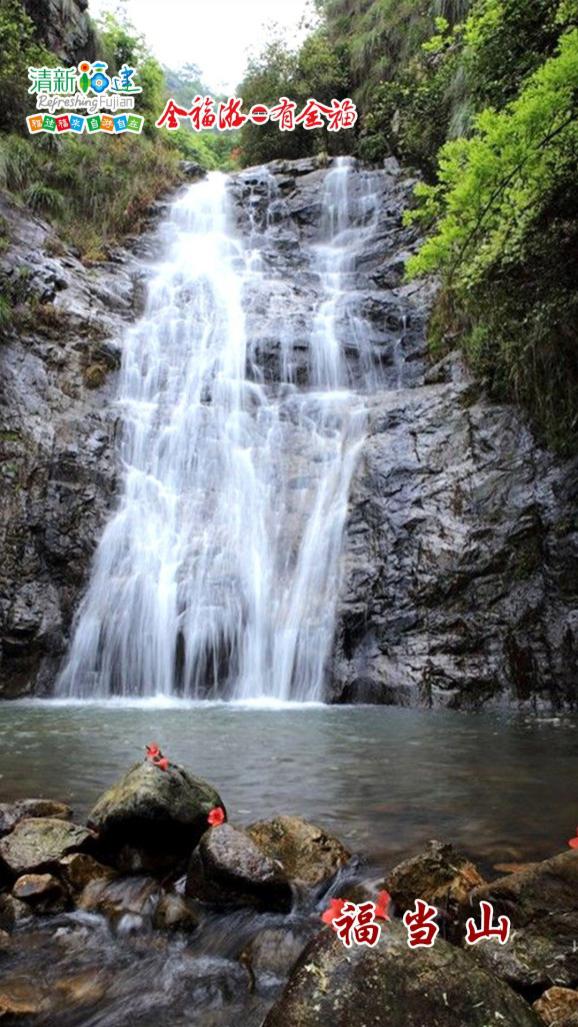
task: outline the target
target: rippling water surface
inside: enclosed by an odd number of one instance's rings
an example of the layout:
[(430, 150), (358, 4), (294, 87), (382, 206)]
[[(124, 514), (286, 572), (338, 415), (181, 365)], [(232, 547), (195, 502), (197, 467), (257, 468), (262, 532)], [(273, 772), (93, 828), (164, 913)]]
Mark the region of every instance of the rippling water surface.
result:
[(352, 849), (384, 864), (411, 851), (431, 837), (451, 840), (488, 863), (546, 856), (565, 847), (578, 822), (578, 739), (576, 718), (539, 719), (493, 714), (466, 714), (381, 707), (352, 707), (154, 703), (61, 704), (48, 702), (2, 704), (0, 720), (0, 800), (39, 795), (67, 800), (82, 819), (101, 791), (143, 754), (144, 745), (154, 739), (172, 759), (183, 763), (218, 787), (233, 821), (244, 823), (280, 812), (293, 813), (321, 822), (340, 836)]

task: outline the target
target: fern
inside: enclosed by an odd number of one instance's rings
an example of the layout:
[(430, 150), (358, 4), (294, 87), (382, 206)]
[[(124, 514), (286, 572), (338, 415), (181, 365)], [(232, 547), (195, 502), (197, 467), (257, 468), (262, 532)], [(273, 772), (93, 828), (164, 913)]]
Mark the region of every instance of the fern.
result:
[(65, 203), (63, 195), (55, 189), (48, 186), (41, 182), (36, 181), (30, 184), (25, 190), (23, 194), (23, 199), (30, 208), (36, 212), (42, 212), (54, 216), (62, 216), (65, 209)]

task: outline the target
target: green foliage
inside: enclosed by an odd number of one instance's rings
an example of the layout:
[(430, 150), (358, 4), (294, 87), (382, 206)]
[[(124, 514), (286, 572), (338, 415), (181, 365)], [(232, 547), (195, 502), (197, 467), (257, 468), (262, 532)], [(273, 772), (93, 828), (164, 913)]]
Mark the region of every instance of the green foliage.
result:
[(156, 196), (179, 177), (177, 149), (144, 137), (114, 138), (96, 136), (77, 139), (73, 137), (56, 138), (52, 137), (25, 139), (12, 135), (0, 137), (0, 170), (3, 181), (22, 201), (57, 224), (64, 237), (75, 244), (83, 254), (93, 259), (102, 257), (104, 245), (116, 243), (126, 234), (138, 230)]
[(177, 70), (164, 68), (166, 91), (167, 96), (173, 97), (178, 104), (187, 106), (196, 95), (211, 95), (210, 88), (202, 81), (200, 69), (195, 65), (190, 63)]
[(576, 196), (576, 159), (578, 152), (578, 29), (562, 34), (557, 55), (548, 58), (525, 82), (518, 96), (499, 112), (488, 107), (475, 118), (472, 137), (447, 142), (439, 154), (438, 182), (416, 188), (419, 205), (409, 218), (423, 222), (434, 230), (408, 265), (409, 275), (440, 274), (444, 283), (446, 315), (441, 321), (441, 328), (454, 328), (452, 318), (461, 326), (472, 362), (485, 376), (498, 396), (514, 395), (528, 405), (550, 438), (559, 448), (570, 448), (578, 410), (578, 368), (576, 354), (576, 329), (578, 310), (578, 202)]
[(561, 180), (571, 174), (578, 144), (577, 104), (578, 94), (578, 29), (561, 39), (560, 53), (547, 61), (529, 80), (517, 99), (499, 113), (489, 108), (476, 117), (473, 137), (448, 142), (440, 152), (438, 183), (432, 186), (422, 185), (416, 191), (424, 206), (412, 214), (413, 219), (435, 218), (437, 232), (427, 240), (409, 266), (410, 273), (419, 274), (442, 270), (457, 289), (466, 289), (477, 283), (498, 260), (503, 264), (519, 259), (527, 231)]
[[(237, 91), (242, 97), (246, 110), (256, 103), (271, 105), (284, 96), (302, 105), (311, 97), (323, 102), (346, 96), (348, 87), (347, 60), (347, 47), (343, 44), (332, 46), (324, 29), (318, 28), (305, 41), (300, 49), (294, 51), (280, 38), (270, 40), (264, 50), (250, 61), (244, 78)], [(329, 137), (325, 129), (311, 131), (298, 127), (294, 132), (281, 132), (276, 122), (257, 127), (248, 121), (242, 128), (240, 134), (241, 162), (245, 166), (280, 158), (292, 159), (323, 151), (334, 152), (342, 140)]]
[(540, 66), (544, 58), (554, 53), (560, 33), (560, 23), (558, 19), (560, 0), (494, 0), (477, 0), (465, 25), (464, 54), (472, 94), (477, 109), (487, 105), (502, 106), (516, 95), (523, 81)]
[(2, 100), (0, 107), (0, 131), (4, 129), (13, 129), (15, 124), (22, 123), (28, 111), (28, 66), (50, 66), (56, 64), (55, 57), (37, 43), (33, 23), (26, 13), (20, 0), (0, 0), (0, 37), (1, 43), (0, 66), (0, 93)]
[[(192, 158), (208, 169), (223, 166), (229, 161), (233, 140), (206, 134), (197, 137), (191, 132), (179, 132), (176, 139), (154, 128), (162, 110), (168, 93), (163, 70), (151, 54), (144, 39), (125, 18), (107, 14), (101, 19), (97, 42), (99, 58), (106, 60), (113, 74), (125, 63), (136, 67), (142, 93), (138, 95), (138, 109), (145, 117), (144, 136), (105, 137), (101, 136), (63, 137), (48, 135), (28, 137), (23, 118), (31, 111), (27, 65), (56, 65), (62, 62), (35, 42), (34, 27), (19, 0), (0, 0), (0, 30), (3, 50), (0, 65), (0, 86), (4, 100), (0, 123), (9, 133), (0, 131), (0, 184), (35, 212), (51, 220), (65, 239), (74, 243), (85, 257), (101, 259), (107, 246), (116, 242), (128, 233), (138, 231), (154, 198), (179, 179), (179, 157)], [(188, 69), (190, 87), (196, 84), (191, 78), (192, 69)], [(186, 68), (181, 82), (187, 82)]]
[(113, 72), (117, 72), (123, 63), (137, 67), (137, 81), (143, 90), (138, 99), (138, 110), (145, 118), (144, 133), (152, 139), (157, 133), (155, 123), (163, 109), (166, 93), (166, 84), (163, 69), (150, 52), (143, 35), (138, 32), (126, 17), (105, 13), (98, 23), (98, 42), (99, 50)]
[(42, 182), (34, 181), (23, 191), (23, 198), (25, 202), (33, 211), (43, 213), (50, 216), (62, 216), (65, 209), (65, 203), (64, 196), (57, 190), (48, 186)]

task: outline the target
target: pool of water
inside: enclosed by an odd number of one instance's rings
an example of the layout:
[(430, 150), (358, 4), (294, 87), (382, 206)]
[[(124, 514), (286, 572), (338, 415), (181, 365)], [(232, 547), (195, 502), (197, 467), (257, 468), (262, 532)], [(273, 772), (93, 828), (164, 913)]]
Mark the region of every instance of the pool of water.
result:
[(467, 714), (381, 707), (277, 706), (143, 702), (132, 704), (66, 704), (39, 702), (0, 703), (0, 802), (36, 795), (69, 801), (77, 819), (83, 819), (99, 794), (134, 762), (143, 757), (145, 744), (156, 740), (171, 759), (181, 762), (218, 788), (233, 822), (246, 823), (278, 813), (295, 813), (320, 823), (336, 833), (352, 850), (385, 867), (433, 838), (451, 841), (486, 864), (546, 857), (565, 848), (578, 823), (578, 718), (541, 719), (499, 714)]

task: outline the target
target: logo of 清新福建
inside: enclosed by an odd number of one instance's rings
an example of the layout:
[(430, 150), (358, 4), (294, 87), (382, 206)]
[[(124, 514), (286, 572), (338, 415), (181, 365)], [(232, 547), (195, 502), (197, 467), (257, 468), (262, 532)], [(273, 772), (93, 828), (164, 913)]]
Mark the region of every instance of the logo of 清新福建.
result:
[(31, 82), (28, 92), (36, 95), (37, 112), (28, 116), (26, 122), (30, 133), (47, 132), (57, 134), (67, 133), (82, 134), (92, 134), (100, 132), (116, 135), (127, 132), (141, 134), (145, 118), (134, 111), (135, 97), (143, 91), (133, 82), (137, 70), (124, 63), (116, 75), (109, 75), (107, 62), (99, 61), (82, 61), (75, 67), (28, 67), (28, 75)]

